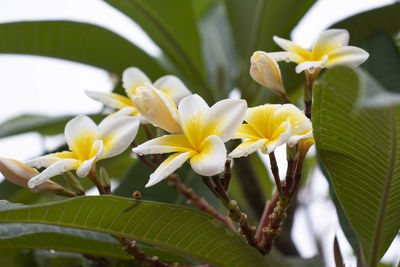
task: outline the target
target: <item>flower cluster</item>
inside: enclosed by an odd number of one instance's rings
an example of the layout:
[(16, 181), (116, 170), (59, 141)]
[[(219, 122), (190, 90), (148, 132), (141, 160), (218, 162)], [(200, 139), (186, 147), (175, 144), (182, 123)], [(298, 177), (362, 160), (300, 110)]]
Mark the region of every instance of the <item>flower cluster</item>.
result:
[[(164, 76), (153, 82), (140, 70), (132, 66), (123, 72), (122, 81), (127, 96), (87, 91), (88, 96), (116, 110), (97, 125), (88, 116), (80, 115), (68, 122), (65, 128), (65, 140), (68, 145), (69, 151), (54, 153), (30, 160), (23, 164), (7, 159), (0, 159), (0, 170), (9, 179), (20, 185), (37, 189), (54, 186), (48, 179), (74, 169), (79, 177), (90, 176), (95, 170), (95, 165), (99, 160), (115, 156), (126, 150), (133, 142), (141, 124), (149, 123), (169, 133), (152, 139), (134, 147), (132, 151), (140, 155), (172, 153), (152, 173), (146, 187), (151, 186), (166, 178), (188, 161), (195, 172), (202, 176), (213, 176), (223, 172), (227, 160), (245, 156), (260, 149), (262, 153), (270, 154), (277, 147), (286, 143), (289, 148), (299, 144), (299, 152), (305, 154), (313, 143), (311, 122), (300, 109), (291, 104), (268, 104), (247, 108), (246, 100), (227, 99), (219, 101), (210, 107), (199, 95), (191, 93), (180, 79), (171, 75)], [(277, 62), (281, 60), (297, 62), (296, 72), (304, 72), (308, 75), (317, 75), (322, 68), (343, 64), (357, 66), (367, 59), (368, 53), (357, 47), (348, 46), (349, 36), (346, 30), (327, 30), (322, 33), (310, 51), (303, 48), (289, 41), (275, 36), (274, 41), (287, 52), (268, 53), (261, 51), (254, 52), (251, 58), (250, 75), (254, 80), (279, 94), (286, 102), (290, 102), (286, 94), (279, 67)], [(244, 141), (228, 154), (224, 143), (232, 139), (241, 139)], [(47, 168), (40, 173), (30, 167)]]

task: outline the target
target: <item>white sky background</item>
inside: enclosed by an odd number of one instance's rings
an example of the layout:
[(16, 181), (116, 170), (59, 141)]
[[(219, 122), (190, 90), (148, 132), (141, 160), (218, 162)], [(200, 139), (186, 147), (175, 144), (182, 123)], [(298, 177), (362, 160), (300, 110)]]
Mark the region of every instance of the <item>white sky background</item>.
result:
[[(50, 115), (89, 113), (98, 112), (102, 105), (85, 96), (84, 90), (93, 90), (106, 92), (111, 90), (112, 84), (106, 72), (100, 69), (67, 61), (33, 56), (0, 55), (0, 123), (14, 116), (26, 113), (36, 113)], [(150, 55), (157, 55), (160, 51), (141, 29), (126, 17), (99, 0), (87, 0), (83, 1), (75, 0), (64, 1), (58, 0), (0, 0), (0, 23), (25, 20), (32, 20), (65, 19), (93, 23), (109, 29), (117, 33), (146, 50)], [(338, 235), (341, 248), (346, 259), (347, 266), (355, 266), (354, 258), (350, 253), (350, 248), (339, 226), (332, 202), (328, 198), (328, 189), (326, 181), (317, 173), (306, 191), (300, 192), (300, 202), (305, 205), (300, 207), (296, 215), (296, 221), (293, 233), (295, 241), (302, 255), (308, 257), (317, 254), (310, 231), (316, 232), (316, 237), (320, 239), (326, 255), (326, 264), (330, 267), (334, 266), (332, 247), (334, 234)], [(303, 19), (292, 33), (292, 37), (295, 42), (306, 47), (310, 47), (315, 39), (321, 31), (335, 22), (356, 13), (395, 2), (391, 0), (319, 0)], [(61, 137), (54, 137), (42, 139), (38, 134), (31, 133), (9, 138), (0, 139), (0, 156), (23, 160), (43, 152), (43, 148), (50, 149), (60, 142)], [(398, 238), (385, 259), (393, 262), (399, 260), (400, 242)], [(280, 169), (285, 170), (283, 165)]]

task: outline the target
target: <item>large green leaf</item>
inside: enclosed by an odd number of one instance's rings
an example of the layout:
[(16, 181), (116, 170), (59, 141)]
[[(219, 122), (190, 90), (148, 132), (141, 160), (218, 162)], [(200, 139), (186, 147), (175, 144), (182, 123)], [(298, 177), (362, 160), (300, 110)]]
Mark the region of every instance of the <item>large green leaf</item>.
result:
[(116, 240), (105, 234), (84, 230), (55, 226), (36, 224), (27, 224), (14, 223), (10, 224), (0, 224), (0, 247), (9, 248), (31, 248), (50, 249), (75, 252), (86, 254), (95, 255), (120, 259), (131, 259), (130, 255), (123, 252), (121, 246)]
[[(63, 227), (40, 224), (30, 224), (12, 223), (10, 224), (0, 224), (0, 247), (7, 248), (50, 249), (62, 251), (67, 251), (118, 259), (123, 260), (129, 260), (133, 257), (122, 250), (121, 244), (114, 238), (106, 234), (85, 230)], [(146, 253), (160, 257), (163, 261), (172, 262), (180, 262), (186, 264), (190, 264), (191, 262), (180, 256), (175, 255), (162, 250), (144, 246), (140, 246)]]
[(377, 32), (385, 32), (391, 35), (396, 34), (400, 29), (400, 16), (397, 15), (400, 13), (400, 3), (394, 3), (394, 4), (386, 6), (366, 12), (361, 13), (346, 19), (331, 26), (331, 28), (347, 29), (350, 34), (350, 42), (356, 44), (366, 40), (370, 36)]
[(268, 266), (261, 255), (253, 248), (247, 245), (243, 238), (238, 235), (213, 217), (204, 213), (185, 207), (169, 204), (135, 200), (111, 196), (102, 196), (92, 197), (80, 197), (54, 203), (24, 207), (18, 207), (0, 211), (0, 222), (7, 223), (15, 222), (26, 223), (39, 223), (83, 229), (106, 233), (117, 236), (122, 236), (170, 250), (216, 266)]
[(313, 120), (314, 134), (319, 154), (323, 163), (327, 169), (340, 202), (348, 218), (362, 245), (369, 266), (376, 266), (379, 261), (400, 229), (400, 165), (400, 106), (393, 102), (389, 104), (381, 99), (395, 98), (392, 93), (385, 97), (385, 91), (375, 80), (362, 71), (344, 67), (338, 67), (328, 71), (323, 78), (315, 86), (315, 91), (313, 109)]
[[(259, 88), (255, 87), (255, 83), (251, 82), (248, 72), (250, 64), (250, 57), (253, 52), (257, 50), (261, 50), (269, 52), (276, 50), (278, 48), (271, 38), (275, 35), (285, 38), (288, 38), (291, 31), (309, 8), (311, 7), (315, 0), (283, 0), (279, 1), (257, 0), (250, 0), (246, 1), (240, 0), (225, 0), (228, 13), (231, 22), (233, 34), (240, 59), (240, 72), (242, 75), (239, 85), (246, 99), (250, 96), (254, 97), (258, 92)], [(289, 81), (297, 81), (290, 86), (294, 86), (299, 85), (300, 80), (299, 75), (295, 75), (292, 71), (290, 76)]]
[[(195, 22), (195, 16), (191, 1), (171, 0), (167, 1), (161, 0), (126, 0), (114, 1), (106, 0), (106, 2), (131, 18), (143, 28), (146, 32), (150, 36), (189, 79), (196, 86), (201, 86), (201, 88), (194, 88), (191, 90), (201, 90), (201, 93), (209, 94), (212, 93), (204, 89), (206, 86), (205, 79), (205, 75), (198, 31)], [(205, 98), (211, 95), (204, 95)]]
[(145, 53), (133, 44), (116, 34), (103, 28), (90, 24), (67, 21), (34, 21), (30, 22), (21, 22), (0, 24), (0, 53), (29, 54), (53, 57), (65, 59), (87, 64), (98, 67), (117, 74), (121, 75), (124, 69), (130, 66), (137, 66), (149, 75), (150, 77), (155, 78), (165, 73), (159, 65), (156, 60)]

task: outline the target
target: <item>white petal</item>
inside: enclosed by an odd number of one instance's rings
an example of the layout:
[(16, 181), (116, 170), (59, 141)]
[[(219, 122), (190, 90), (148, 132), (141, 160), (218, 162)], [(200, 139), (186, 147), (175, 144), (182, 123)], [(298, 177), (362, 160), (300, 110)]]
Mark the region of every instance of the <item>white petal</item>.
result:
[(328, 53), (333, 50), (339, 47), (345, 46), (348, 44), (349, 40), (349, 34), (347, 30), (341, 29), (330, 29), (322, 32), (319, 36), (312, 49), (312, 54), (317, 56), (313, 58), (318, 58), (323, 55)]
[(183, 165), (183, 163), (189, 159), (190, 152), (185, 152), (187, 153), (177, 153), (170, 156), (165, 160), (161, 163), (161, 165), (157, 168), (155, 172), (150, 175), (150, 178), (148, 182), (145, 186), (145, 187), (149, 187), (156, 184), (162, 180), (166, 178)]
[(82, 143), (80, 142), (75, 142), (78, 140), (82, 140), (86, 139), (89, 140), (94, 137), (97, 130), (97, 125), (88, 117), (84, 115), (79, 115), (71, 120), (66, 124), (65, 131), (65, 139), (71, 151), (78, 151), (80, 150), (76, 143)]
[(202, 125), (203, 136), (215, 135), (220, 137), (224, 143), (225, 142), (231, 139), (239, 127), (242, 123), (246, 115), (247, 105), (246, 100), (234, 99), (224, 99), (216, 103), (205, 113)]
[(176, 105), (185, 97), (191, 94), (191, 93), (181, 80), (177, 77), (172, 75), (167, 75), (162, 77), (155, 81), (154, 86), (161, 91), (166, 94), (173, 100)]
[(70, 158), (74, 158), (74, 156), (72, 152), (68, 151), (63, 151), (65, 152), (54, 153), (43, 156), (38, 157), (27, 161), (24, 163), (28, 166), (38, 168), (47, 167), (60, 160)]
[(234, 158), (245, 157), (252, 153), (256, 151), (264, 145), (267, 140), (268, 139), (262, 139), (255, 141), (251, 140), (245, 141), (243, 142), (232, 151), (228, 156), (230, 158)]
[(38, 175), (30, 179), (28, 183), (28, 187), (30, 188), (34, 188), (34, 187), (43, 183), (52, 177), (77, 168), (78, 161), (74, 159), (64, 159), (58, 161), (51, 165)]
[(133, 153), (146, 154), (144, 155), (151, 154), (160, 154), (174, 152), (186, 152), (191, 151), (191, 146), (185, 135), (181, 134), (174, 134), (170, 135), (166, 135), (156, 138), (150, 140), (132, 149)]
[(90, 91), (85, 91), (86, 95), (87, 95), (93, 99), (98, 101), (104, 104), (105, 105), (115, 109), (121, 109), (128, 106), (132, 106), (133, 105), (130, 99), (126, 97), (117, 94), (111, 93), (106, 93)]
[(295, 69), (297, 74), (305, 70), (307, 70), (312, 73), (315, 68), (324, 68), (326, 63), (328, 62), (328, 56), (326, 55), (324, 55), (321, 61), (306, 61), (297, 65)]
[(116, 116), (118, 117), (108, 119), (101, 122), (98, 127), (98, 131), (95, 138), (103, 140), (104, 148), (104, 153), (101, 159), (112, 157), (121, 153), (127, 149), (132, 142), (136, 136), (140, 124), (140, 120), (136, 115), (135, 117), (129, 116)]
[(86, 160), (80, 165), (76, 171), (77, 176), (82, 178), (87, 176), (89, 172), (96, 160), (100, 158), (103, 154), (104, 152), (104, 148), (103, 141), (101, 140), (97, 140), (93, 143), (92, 150), (93, 151), (95, 151), (95, 155), (93, 152), (94, 156), (91, 159), (87, 160)]
[(250, 74), (253, 79), (260, 84), (274, 91), (280, 95), (282, 94), (286, 94), (285, 89), (283, 84), (280, 70), (279, 66), (275, 60), (269, 56), (269, 54), (262, 51), (255, 51), (251, 57), (251, 61)]
[(291, 126), (289, 122), (284, 122), (282, 125), (286, 126), (287, 124), (287, 130), (283, 133), (281, 133), (277, 142), (268, 144), (267, 145), (266, 153), (268, 154), (275, 150), (276, 148), (277, 147), (285, 143), (290, 138), (291, 132)]
[(142, 86), (145, 83), (151, 83), (151, 80), (139, 69), (135, 67), (130, 67), (125, 70), (124, 70), (122, 78), (123, 86), (129, 98), (131, 98), (134, 94), (135, 90), (138, 86)]
[(329, 59), (327, 63), (326, 62), (326, 67), (332, 67), (338, 65), (358, 66), (368, 59), (369, 55), (369, 53), (362, 49), (357, 47), (351, 46), (344, 46), (346, 47), (341, 47), (336, 49), (331, 53), (329, 55)]
[(300, 63), (303, 59), (303, 58), (296, 54), (292, 52), (271, 52), (267, 54), (274, 60), (278, 62), (281, 61), (291, 62)]
[(201, 175), (206, 176), (211, 176), (216, 175), (220, 173), (224, 170), (225, 163), (227, 158), (227, 152), (223, 141), (217, 136), (211, 135), (202, 142), (200, 149), (200, 153), (190, 158), (190, 162), (191, 166), (195, 172)]
[(287, 142), (287, 144), (291, 147), (292, 147), (297, 144), (300, 140), (308, 138), (313, 137), (313, 132), (311, 131), (307, 132), (306, 134), (302, 135), (294, 135), (289, 138)]

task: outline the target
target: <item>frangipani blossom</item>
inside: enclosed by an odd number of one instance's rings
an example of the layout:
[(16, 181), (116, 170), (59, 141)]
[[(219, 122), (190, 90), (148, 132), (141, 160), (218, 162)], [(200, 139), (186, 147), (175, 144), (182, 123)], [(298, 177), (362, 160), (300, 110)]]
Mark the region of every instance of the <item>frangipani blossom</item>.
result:
[(169, 96), (160, 90), (158, 90), (150, 84), (146, 83), (144, 85), (137, 88), (136, 91), (136, 95), (132, 96), (132, 100), (142, 116), (149, 122), (153, 124), (154, 126), (159, 127), (171, 133), (182, 133), (182, 129), (179, 123), (178, 118), (178, 112), (177, 108), (175, 104)]
[(286, 97), (286, 93), (285, 88), (283, 84), (280, 69), (278, 64), (268, 53), (261, 51), (255, 51), (251, 57), (251, 61), (250, 74), (253, 79), (260, 84), (268, 88), (278, 94), (278, 95)]
[(130, 67), (123, 72), (122, 81), (127, 96), (128, 97), (113, 93), (105, 93), (90, 91), (86, 91), (86, 94), (90, 97), (101, 102), (105, 105), (115, 109), (122, 109), (126, 107), (130, 107), (131, 113), (130, 115), (139, 115), (139, 112), (132, 99), (132, 97), (136, 95), (136, 89), (146, 84), (151, 84), (158, 90), (169, 96), (172, 101), (177, 105), (181, 99), (190, 94), (190, 92), (180, 79), (172, 75), (167, 75), (160, 78), (152, 84), (151, 80), (139, 69), (135, 67)]
[(234, 158), (242, 157), (254, 152), (259, 148), (264, 153), (268, 154), (275, 150), (275, 148), (282, 144), (287, 143), (291, 148), (300, 140), (305, 138), (312, 137), (312, 126), (310, 120), (295, 106), (291, 104), (286, 104), (282, 105), (276, 104), (267, 104), (247, 109), (247, 114), (245, 120), (248, 124), (242, 124), (237, 131), (235, 135), (235, 139), (246, 139), (228, 155), (229, 157)]
[(360, 48), (352, 46), (348, 46), (349, 38), (349, 34), (347, 30), (341, 29), (330, 29), (322, 32), (317, 39), (317, 40), (310, 51), (288, 40), (274, 36), (273, 39), (277, 45), (288, 52), (273, 52), (268, 54), (277, 61), (283, 60), (297, 63), (296, 72), (299, 73), (306, 70), (312, 73), (315, 69), (328, 68), (338, 65), (360, 66), (370, 55), (364, 50)]
[[(30, 167), (25, 165), (17, 160), (5, 158), (0, 158), (0, 171), (8, 181), (22, 187), (28, 187), (28, 181), (33, 177), (37, 176), (39, 173), (38, 171)], [(76, 196), (76, 194), (66, 189), (60, 185), (52, 181), (48, 180), (43, 183), (33, 188), (32, 187), (32, 191), (44, 191), (70, 197)]]
[(115, 156), (125, 151), (135, 138), (140, 122), (138, 117), (124, 116), (117, 112), (116, 115), (106, 118), (97, 126), (89, 117), (82, 115), (75, 117), (66, 124), (65, 131), (65, 139), (68, 145), (70, 151), (67, 151), (45, 155), (26, 162), (28, 166), (40, 168), (41, 167), (47, 167), (44, 171), (29, 180), (28, 185), (30, 189), (45, 182), (50, 178), (71, 170), (76, 170), (77, 177), (86, 177), (97, 161)]
[(208, 176), (216, 175), (224, 170), (227, 153), (224, 143), (231, 139), (245, 117), (247, 105), (244, 100), (227, 99), (218, 102), (211, 107), (198, 95), (190, 95), (181, 101), (178, 108), (178, 118), (183, 131), (183, 134), (177, 134), (165, 135), (146, 142), (133, 149), (133, 152), (141, 154), (158, 154), (175, 152), (164, 161), (150, 177), (146, 187), (154, 185), (167, 177), (177, 169), (182, 166), (184, 162), (190, 159), (191, 166), (195, 172), (201, 175)]

